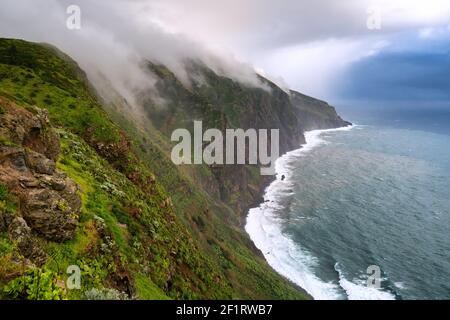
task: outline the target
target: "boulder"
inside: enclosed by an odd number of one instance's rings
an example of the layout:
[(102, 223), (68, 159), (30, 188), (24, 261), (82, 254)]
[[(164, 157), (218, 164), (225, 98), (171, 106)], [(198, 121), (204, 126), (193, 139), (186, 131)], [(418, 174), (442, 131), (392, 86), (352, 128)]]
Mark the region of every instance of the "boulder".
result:
[(60, 192), (50, 189), (43, 188), (30, 190), (27, 195), (27, 197), (23, 199), (22, 214), (28, 225), (41, 236), (49, 240), (59, 242), (65, 241), (73, 238), (78, 220), (78, 214), (81, 206), (81, 202), (77, 194), (78, 188), (70, 181), (66, 181), (71, 185), (63, 187), (65, 192)]
[(0, 135), (15, 144), (23, 146), (30, 150), (35, 151), (54, 161), (56, 160), (60, 151), (59, 138), (57, 133), (51, 128), (47, 110), (34, 107), (27, 109), (20, 107), (11, 102), (0, 98), (0, 102), (4, 110), (0, 120)]
[(31, 229), (30, 228), (22, 217), (16, 216), (12, 221), (9, 226), (9, 234), (11, 241), (16, 243), (20, 253), (26, 258), (29, 259), (38, 266), (42, 266), (46, 262), (48, 257), (45, 252), (41, 249), (37, 243), (33, 238)]
[(56, 168), (55, 162), (54, 161), (49, 159), (42, 154), (33, 151), (30, 151), (26, 152), (25, 157), (26, 163), (29, 169), (33, 171), (34, 173), (51, 175), (55, 172)]
[[(81, 206), (80, 187), (63, 173), (57, 170), (55, 162), (59, 153), (59, 137), (49, 125), (47, 111), (34, 107), (31, 111), (9, 102), (3, 103), (5, 112), (0, 115), (0, 160), (0, 182), (6, 185), (11, 192), (17, 195), (20, 202), (19, 211), (13, 227), (8, 229), (14, 233), (14, 238), (21, 239), (20, 232), (24, 234), (32, 233), (51, 241), (61, 242), (73, 238), (79, 217), (79, 213)], [(33, 247), (30, 243), (25, 241), (23, 245), (24, 249), (30, 251)], [(0, 222), (0, 228), (4, 229), (8, 227), (5, 221)]]

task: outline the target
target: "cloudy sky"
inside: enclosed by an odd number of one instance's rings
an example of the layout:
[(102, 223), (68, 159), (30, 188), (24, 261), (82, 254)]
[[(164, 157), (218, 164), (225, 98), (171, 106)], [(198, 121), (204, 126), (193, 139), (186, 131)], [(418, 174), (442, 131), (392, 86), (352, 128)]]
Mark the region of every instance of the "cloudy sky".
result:
[[(51, 42), (74, 57), (89, 73), (98, 68), (115, 83), (139, 85), (146, 76), (139, 69), (137, 62), (144, 57), (167, 64), (181, 77), (185, 76), (179, 62), (185, 57), (197, 57), (247, 82), (255, 81), (249, 71), (253, 68), (282, 84), (311, 95), (339, 103), (351, 101), (432, 101), (443, 104), (450, 100), (449, 80), (450, 62), (450, 1), (446, 0), (256, 0), (232, 0), (222, 1), (200, 0), (72, 0), (68, 1), (46, 0), (2, 0), (0, 4), (0, 36), (24, 38), (28, 40)], [(81, 30), (66, 29), (67, 8), (71, 3), (81, 7)]]

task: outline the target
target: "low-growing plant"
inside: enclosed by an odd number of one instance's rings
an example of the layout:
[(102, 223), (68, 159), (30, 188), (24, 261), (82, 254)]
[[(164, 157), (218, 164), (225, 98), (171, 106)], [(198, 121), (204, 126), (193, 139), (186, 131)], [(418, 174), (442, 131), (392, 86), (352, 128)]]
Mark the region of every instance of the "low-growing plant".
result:
[(14, 299), (41, 300), (60, 300), (64, 298), (64, 290), (56, 284), (57, 278), (55, 273), (49, 270), (41, 269), (34, 269), (27, 272), (26, 274), (11, 281), (5, 286), (3, 290), (7, 297)]
[(6, 186), (2, 184), (0, 184), (0, 214), (4, 214), (13, 215), (16, 211), (17, 207), (17, 203), (16, 199), (13, 194), (11, 194)]
[(1, 184), (0, 185), (0, 200), (7, 200), (7, 198), (9, 194), (8, 189), (5, 185)]
[(85, 298), (88, 300), (127, 300), (129, 299), (127, 294), (119, 291), (115, 289), (107, 288), (98, 289), (96, 288), (92, 288), (84, 293)]
[(58, 201), (57, 206), (58, 210), (63, 211), (61, 212), (66, 212), (69, 208), (68, 202), (63, 199), (62, 199)]
[(78, 261), (77, 265), (79, 265), (83, 279), (83, 286), (89, 288), (101, 288), (105, 279), (109, 273), (114, 271), (114, 265), (108, 262), (104, 257), (100, 259), (82, 259)]

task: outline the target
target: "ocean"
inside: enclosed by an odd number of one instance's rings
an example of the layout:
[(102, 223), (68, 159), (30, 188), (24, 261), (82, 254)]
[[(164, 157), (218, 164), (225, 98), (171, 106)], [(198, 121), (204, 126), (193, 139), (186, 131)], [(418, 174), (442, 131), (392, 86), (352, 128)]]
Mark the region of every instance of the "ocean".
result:
[[(301, 149), (295, 150), (283, 156), (276, 162), (277, 178), (267, 189), (264, 198), (265, 202), (258, 207), (250, 210), (247, 219), (246, 230), (257, 247), (261, 250), (269, 264), (278, 272), (307, 291), (314, 299), (450, 299), (450, 134), (401, 127), (373, 125), (356, 125), (345, 128), (309, 132), (305, 134), (307, 142)], [(369, 286), (373, 279), (372, 266), (380, 270), (379, 287)]]

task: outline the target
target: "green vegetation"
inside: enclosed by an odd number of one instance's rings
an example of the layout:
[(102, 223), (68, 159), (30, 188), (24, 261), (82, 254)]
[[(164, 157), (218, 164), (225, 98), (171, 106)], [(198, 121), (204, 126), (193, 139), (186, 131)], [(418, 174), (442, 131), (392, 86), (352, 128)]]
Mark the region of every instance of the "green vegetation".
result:
[[(203, 166), (196, 169), (174, 167), (168, 156), (170, 145), (167, 134), (172, 126), (184, 126), (192, 117), (208, 114), (208, 125), (221, 125), (225, 116), (230, 125), (238, 126), (240, 119), (238, 100), (245, 97), (244, 102), (261, 93), (254, 90), (245, 91), (229, 79), (218, 83), (216, 87), (193, 93), (183, 88), (166, 68), (160, 67), (160, 76), (168, 78), (166, 85), (174, 88), (176, 81), (181, 94), (176, 104), (168, 108), (175, 111), (175, 116), (156, 112), (153, 116), (162, 120), (155, 128), (150, 121), (139, 127), (121, 110), (102, 105), (76, 63), (53, 47), (16, 40), (0, 39), (0, 96), (32, 111), (32, 104), (48, 110), (52, 126), (58, 128), (61, 148), (57, 168), (65, 173), (79, 185), (82, 204), (79, 223), (74, 238), (60, 244), (35, 237), (38, 244), (49, 257), (43, 266), (26, 266), (15, 263), (20, 254), (5, 230), (0, 233), (0, 297), (10, 299), (207, 299), (258, 298), (294, 299), (305, 298), (304, 294), (278, 275), (268, 266), (240, 227), (241, 215), (219, 200), (222, 190), (208, 190), (215, 177), (210, 168)], [(18, 202), (5, 185), (0, 185), (0, 213), (17, 214)], [(70, 290), (64, 286), (69, 265), (78, 265), (81, 271), (82, 290)], [(246, 168), (249, 184), (256, 190), (261, 182), (255, 168)], [(223, 96), (213, 103), (209, 102), (215, 90)], [(174, 110), (187, 101), (191, 104), (184, 111)], [(237, 203), (241, 200), (238, 191), (229, 196)], [(63, 212), (68, 203), (61, 201), (56, 206)], [(222, 101), (226, 102), (223, 110), (217, 107)]]
[[(226, 117), (218, 108), (222, 104), (216, 100), (216, 112), (212, 111), (212, 104), (207, 102), (212, 92), (228, 92), (224, 99), (231, 100), (235, 103), (245, 95), (247, 100), (256, 89), (245, 92), (235, 83), (228, 79), (210, 81), (216, 84), (216, 88), (202, 88), (205, 94), (192, 93), (182, 86), (172, 73), (162, 66), (151, 65), (158, 75), (164, 75), (162, 87), (177, 92), (169, 100), (172, 104), (164, 111), (156, 112), (156, 117), (152, 110), (151, 118), (163, 134), (157, 132), (152, 123), (148, 122), (140, 128), (131, 121), (133, 114), (128, 119), (123, 116), (127, 114), (126, 108), (120, 109), (108, 108), (112, 118), (124, 128), (129, 136), (141, 146), (139, 154), (157, 175), (158, 180), (170, 193), (177, 214), (190, 230), (194, 230), (193, 237), (198, 240), (203, 249), (223, 271), (226, 278), (240, 298), (258, 298), (263, 299), (277, 297), (289, 299), (305, 298), (304, 294), (293, 288), (270, 269), (246, 236), (242, 234), (241, 223), (242, 219), (239, 213), (222, 204), (220, 190), (216, 194), (210, 188), (215, 178), (209, 167), (205, 165), (189, 167), (175, 167), (170, 160), (171, 145), (169, 139), (171, 130), (177, 126), (189, 128), (193, 124), (185, 119), (195, 119), (196, 114), (201, 114), (205, 127), (217, 126), (221, 128)], [(257, 191), (262, 180), (257, 166), (246, 166), (242, 168), (247, 172), (230, 178), (243, 179), (247, 176), (248, 185)], [(230, 195), (228, 204), (245, 202), (246, 194), (236, 192)], [(232, 181), (224, 180), (223, 188), (232, 187)], [(174, 126), (166, 127), (160, 125), (170, 122)], [(235, 89), (235, 97), (229, 97)]]
[(4, 287), (4, 293), (10, 298), (16, 299), (41, 300), (61, 300), (63, 297), (63, 289), (57, 285), (55, 281), (56, 276), (52, 271), (40, 269), (32, 269), (24, 275), (13, 280)]
[(142, 274), (137, 274), (135, 279), (135, 283), (137, 291), (137, 297), (140, 299), (147, 300), (151, 299), (152, 300), (168, 300), (169, 298), (165, 295), (163, 291), (150, 281), (148, 277)]
[(1, 40), (0, 49), (0, 92), (13, 97), (19, 102), (48, 109), (55, 125), (66, 127), (76, 133), (101, 142), (116, 142), (120, 140), (120, 133), (117, 127), (111, 123), (92, 94), (91, 89), (87, 86), (86, 77), (80, 70), (75, 62), (52, 47), (40, 45), (34, 45), (24, 41), (16, 40)]
[(0, 183), (0, 215), (5, 214), (13, 215), (16, 211), (18, 205), (16, 197), (8, 191), (8, 188), (4, 185)]
[[(85, 226), (85, 237), (76, 237), (83, 242), (65, 243), (66, 262), (71, 257), (78, 256), (83, 257), (92, 246), (92, 241), (98, 241), (96, 231), (89, 232), (93, 224), (105, 224), (105, 228), (112, 233), (104, 239), (100, 250), (104, 251), (106, 257), (113, 256), (113, 262), (120, 266), (127, 265), (130, 271), (148, 270), (141, 275), (141, 285), (146, 282), (142, 279), (144, 274), (161, 288), (167, 287), (168, 273), (172, 269), (181, 275), (185, 272), (190, 271), (185, 276), (172, 279), (166, 294), (174, 298), (199, 298), (201, 294), (214, 296), (214, 288), (226, 294), (226, 285), (211, 281), (218, 276), (206, 258), (200, 256), (183, 226), (175, 223), (175, 217), (170, 208), (162, 205), (168, 197), (156, 183), (152, 191), (152, 197), (149, 197), (122, 174), (117, 172), (104, 160), (98, 157), (94, 150), (76, 136), (66, 132), (61, 132), (61, 141), (62, 151), (58, 167), (70, 175), (83, 189), (83, 198), (82, 221)], [(90, 267), (83, 269), (89, 275), (101, 275), (103, 268), (108, 262), (98, 265), (89, 262)], [(93, 284), (99, 284), (103, 282), (92, 279)], [(198, 291), (198, 295), (190, 292)], [(219, 284), (224, 288), (219, 290)]]

